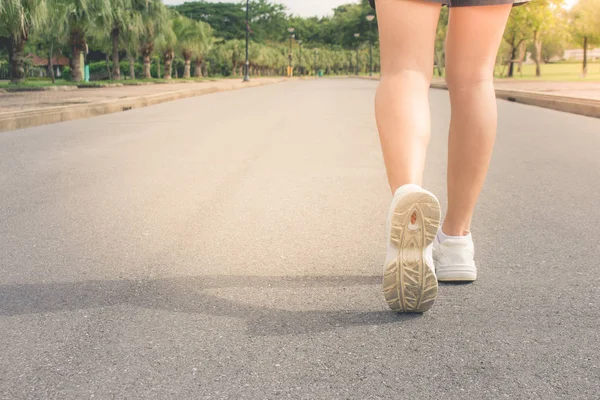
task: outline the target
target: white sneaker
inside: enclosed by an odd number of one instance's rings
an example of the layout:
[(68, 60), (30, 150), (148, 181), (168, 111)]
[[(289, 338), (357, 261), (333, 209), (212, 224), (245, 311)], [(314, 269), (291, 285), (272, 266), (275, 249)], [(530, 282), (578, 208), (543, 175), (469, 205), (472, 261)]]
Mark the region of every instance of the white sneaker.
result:
[(431, 193), (414, 184), (408, 184), (399, 188), (394, 195), (388, 216), (387, 227), (387, 254), (384, 266), (384, 281), (383, 286), (385, 299), (392, 310), (400, 312), (425, 312), (433, 305), (437, 295), (438, 288), (431, 251), (427, 251), (436, 236), (440, 221), (440, 206), (436, 197)]
[(437, 234), (433, 243), (433, 257), (438, 281), (471, 282), (476, 280), (477, 276), (477, 269), (474, 260), (474, 245), (470, 234), (459, 238), (445, 238), (441, 244)]

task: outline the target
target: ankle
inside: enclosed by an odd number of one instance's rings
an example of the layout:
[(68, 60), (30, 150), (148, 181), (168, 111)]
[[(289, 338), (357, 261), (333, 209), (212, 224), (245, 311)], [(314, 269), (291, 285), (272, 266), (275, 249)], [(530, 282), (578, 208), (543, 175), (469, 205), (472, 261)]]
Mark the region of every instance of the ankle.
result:
[(454, 224), (444, 221), (444, 222), (441, 228), (442, 233), (447, 236), (451, 236), (455, 237), (462, 236), (466, 236), (470, 234), (470, 226), (465, 224)]

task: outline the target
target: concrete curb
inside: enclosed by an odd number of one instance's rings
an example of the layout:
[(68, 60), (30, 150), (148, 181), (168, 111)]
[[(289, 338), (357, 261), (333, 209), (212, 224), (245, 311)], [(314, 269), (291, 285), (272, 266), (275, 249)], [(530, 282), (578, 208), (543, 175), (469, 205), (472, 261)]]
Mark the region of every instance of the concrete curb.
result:
[[(591, 117), (600, 118), (600, 101), (591, 99), (587, 99), (528, 91), (511, 89), (495, 89), (496, 97), (501, 99), (528, 105), (552, 109), (559, 111), (582, 115)], [(444, 83), (431, 83), (432, 88), (448, 90), (447, 85)]]
[(186, 90), (178, 90), (159, 94), (108, 100), (79, 105), (61, 106), (13, 112), (0, 113), (0, 132), (10, 131), (48, 124), (92, 117), (135, 109), (181, 99), (214, 93), (261, 86), (283, 82), (290, 79), (282, 78), (274, 81), (262, 82), (233, 83), (222, 87), (210, 87)]
[(75, 85), (65, 85), (61, 86), (57, 86), (37, 87), (27, 87), (11, 88), (9, 87), (5, 89), (0, 89), (3, 91), (8, 93), (29, 92), (35, 92), (58, 91), (73, 91), (79, 88)]
[[(520, 90), (508, 89), (496, 89), (496, 97), (501, 99), (528, 105), (546, 108), (591, 117), (600, 118), (600, 101), (596, 100), (550, 94)], [(448, 90), (448, 86), (444, 83), (432, 82), (430, 88)], [(380, 80), (376, 77), (359, 77), (360, 79), (375, 80)]]

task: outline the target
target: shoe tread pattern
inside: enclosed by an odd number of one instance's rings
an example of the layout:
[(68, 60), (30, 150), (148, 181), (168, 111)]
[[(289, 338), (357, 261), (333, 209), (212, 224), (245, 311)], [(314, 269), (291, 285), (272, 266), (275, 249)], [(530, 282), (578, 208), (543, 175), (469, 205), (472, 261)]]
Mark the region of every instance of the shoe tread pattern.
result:
[[(436, 276), (426, 264), (424, 257), (424, 249), (433, 242), (440, 223), (440, 206), (438, 200), (426, 193), (411, 193), (402, 198), (395, 208), (391, 223), (391, 244), (398, 249), (398, 256), (387, 265), (384, 275), (384, 293), (386, 301), (391, 309), (398, 312), (423, 312), (429, 310), (433, 304), (437, 295), (438, 288)], [(409, 229), (410, 220), (416, 212), (416, 223)]]

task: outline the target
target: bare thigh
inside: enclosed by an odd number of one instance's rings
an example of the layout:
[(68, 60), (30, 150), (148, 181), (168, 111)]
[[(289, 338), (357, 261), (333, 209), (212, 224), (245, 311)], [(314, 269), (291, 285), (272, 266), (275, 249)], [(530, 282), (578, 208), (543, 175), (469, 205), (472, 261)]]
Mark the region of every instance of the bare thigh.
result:
[(433, 71), (434, 47), (436, 30), (441, 4), (414, 0), (377, 0), (377, 13), (380, 36), (381, 66), (382, 77), (403, 70), (411, 70), (420, 72), (430, 76)]
[(512, 6), (511, 4), (502, 5), (467, 7), (456, 7), (450, 9), (446, 53), (447, 80), (450, 86), (493, 79), (493, 72), (497, 53)]

